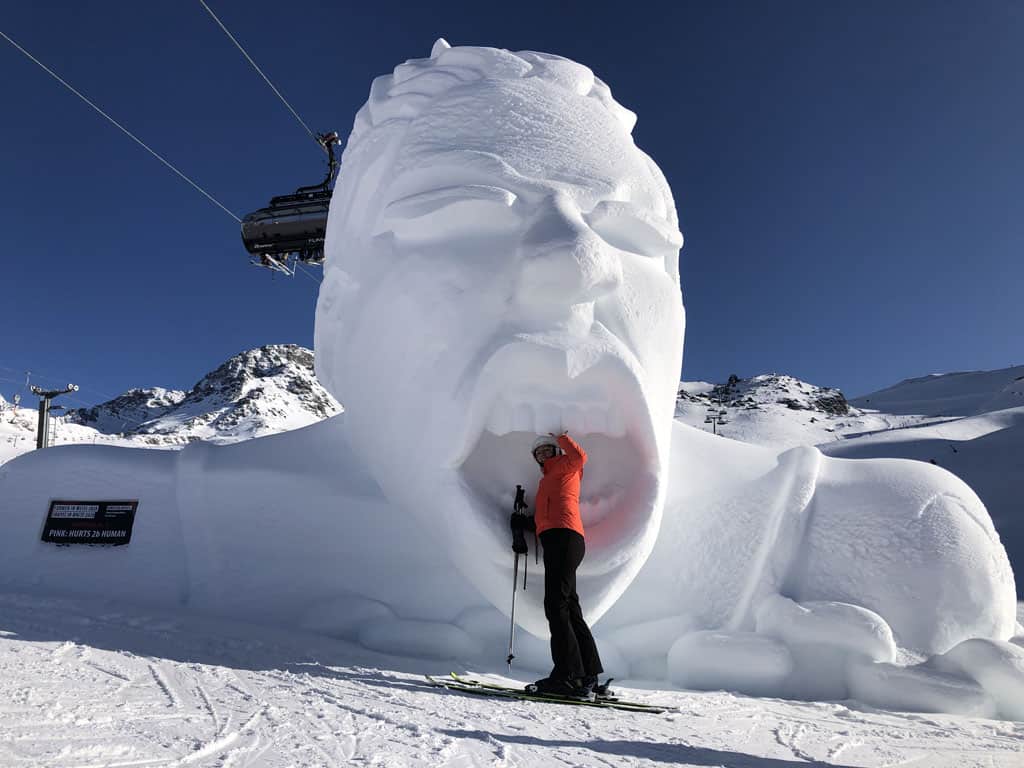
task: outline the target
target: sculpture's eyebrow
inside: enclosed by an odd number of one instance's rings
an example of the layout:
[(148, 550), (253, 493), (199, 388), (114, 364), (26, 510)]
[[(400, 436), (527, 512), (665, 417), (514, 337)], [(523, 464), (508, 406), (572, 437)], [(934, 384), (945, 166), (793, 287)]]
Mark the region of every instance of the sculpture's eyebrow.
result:
[(613, 199), (608, 199), (598, 202), (587, 216), (597, 218), (620, 216), (624, 214), (629, 215), (672, 234), (681, 236), (678, 226), (666, 218), (647, 207), (631, 201), (625, 201)]
[(510, 207), (518, 197), (514, 192), (499, 186), (475, 184), (463, 184), (430, 189), (401, 197), (389, 203), (385, 209), (389, 211), (403, 210), (407, 212), (421, 215), (456, 200), (478, 200), (498, 203)]

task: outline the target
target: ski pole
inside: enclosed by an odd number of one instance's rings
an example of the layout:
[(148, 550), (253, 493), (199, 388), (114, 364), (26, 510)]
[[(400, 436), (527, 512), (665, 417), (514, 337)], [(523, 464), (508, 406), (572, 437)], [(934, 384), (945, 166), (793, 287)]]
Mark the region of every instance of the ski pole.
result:
[(524, 560), (524, 574), (523, 589), (527, 589), (528, 554), (528, 550), (522, 528), (514, 524), (517, 515), (524, 515), (527, 507), (525, 499), (525, 491), (521, 485), (517, 485), (513, 509), (513, 550), (515, 554), (514, 565), (512, 603), (510, 621), (509, 652), (507, 658), (508, 669), (511, 673), (511, 663), (514, 658), (515, 605), (518, 586), (518, 570), (519, 558), (521, 553), (527, 554)]
[(518, 573), (519, 553), (515, 553), (514, 566), (514, 574), (511, 613), (510, 626), (509, 651), (507, 658), (508, 671), (511, 672), (511, 663), (514, 658), (513, 646), (514, 648), (515, 609), (516, 593), (518, 586)]

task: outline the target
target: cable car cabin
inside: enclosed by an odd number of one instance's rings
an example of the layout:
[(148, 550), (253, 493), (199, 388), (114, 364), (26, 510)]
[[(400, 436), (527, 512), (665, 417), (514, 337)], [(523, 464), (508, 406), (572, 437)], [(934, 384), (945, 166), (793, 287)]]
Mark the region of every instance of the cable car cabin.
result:
[(253, 262), (276, 269), (278, 265), (285, 265), (293, 258), (307, 264), (322, 264), (324, 257), (324, 241), (331, 190), (318, 188), (308, 191), (300, 190), (293, 194), (274, 197), (268, 206), (245, 216), (241, 225), (241, 234), (246, 250), (255, 257)]
[(301, 187), (291, 194), (273, 197), (269, 205), (245, 216), (241, 224), (242, 241), (247, 251), (253, 256), (251, 263), (291, 275), (294, 271), (296, 261), (319, 266), (324, 260), (324, 247), (327, 219), (332, 193), (331, 185), (337, 173), (338, 163), (334, 154), (334, 146), (339, 143), (337, 133), (317, 134), (317, 140), (328, 155), (329, 166), (326, 178), (318, 185)]

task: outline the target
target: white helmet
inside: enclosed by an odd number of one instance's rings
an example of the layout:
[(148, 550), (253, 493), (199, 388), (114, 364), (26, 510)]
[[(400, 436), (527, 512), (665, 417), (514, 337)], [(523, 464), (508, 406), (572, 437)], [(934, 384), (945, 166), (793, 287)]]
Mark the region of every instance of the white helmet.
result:
[(535, 455), (536, 451), (541, 447), (546, 446), (552, 447), (556, 456), (561, 452), (556, 439), (551, 436), (541, 436), (534, 441), (531, 450), (531, 455)]

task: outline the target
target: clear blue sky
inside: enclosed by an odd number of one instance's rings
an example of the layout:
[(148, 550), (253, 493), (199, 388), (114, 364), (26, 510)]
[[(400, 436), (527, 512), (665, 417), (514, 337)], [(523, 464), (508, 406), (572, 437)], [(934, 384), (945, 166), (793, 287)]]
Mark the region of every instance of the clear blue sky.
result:
[[(407, 58), (425, 56), (438, 35), (452, 42), (554, 52), (584, 62), (609, 83), (618, 100), (638, 113), (636, 141), (660, 163), (674, 191), (686, 239), (680, 265), (688, 320), (683, 378), (713, 380), (779, 370), (856, 395), (925, 373), (1001, 367), (1024, 362), (1021, 304), (1024, 282), (1024, 5), (1018, 2), (662, 2), (358, 3), (208, 0), (311, 127), (347, 133), (373, 79)], [(235, 223), (0, 39), (3, 118), (0, 122), (0, 208), (5, 260), (0, 279), (0, 392), (9, 398), (25, 368), (53, 377), (38, 383), (78, 382), (81, 401), (96, 402), (133, 386), (186, 387), (235, 352), (264, 343), (295, 342), (311, 346), (316, 285), (307, 275), (284, 279), (248, 265)], [(241, 215), (322, 174), (321, 154), (197, 2), (9, 2), (0, 27)]]

